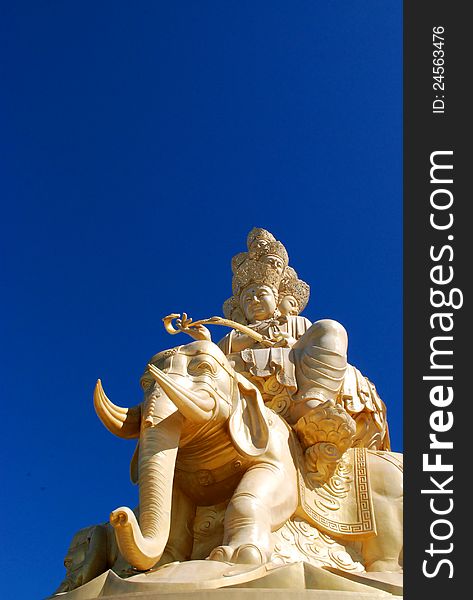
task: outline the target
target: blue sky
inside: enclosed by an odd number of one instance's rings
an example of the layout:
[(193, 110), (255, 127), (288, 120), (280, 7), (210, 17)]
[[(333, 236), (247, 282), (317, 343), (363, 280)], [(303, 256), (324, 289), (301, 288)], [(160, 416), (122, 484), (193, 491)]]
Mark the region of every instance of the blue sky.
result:
[[(402, 451), (402, 4), (396, 0), (356, 2), (191, 2), (2, 2), (2, 90), (0, 97), (2, 200), (0, 239), (2, 258), (2, 365), (1, 392), (4, 399), (3, 505), (2, 584), (5, 598), (41, 598), (52, 592), (64, 576), (63, 557), (73, 533), (83, 526), (107, 520), (111, 508), (136, 504), (138, 490), (129, 483), (128, 468), (134, 443), (116, 439), (104, 429), (93, 411), (92, 392), (98, 376), (114, 403), (130, 406), (140, 401), (139, 377), (150, 355), (186, 339), (167, 336), (160, 319), (169, 313), (186, 311), (195, 319), (221, 313), (221, 305), (231, 292), (230, 257), (245, 249), (246, 234), (253, 226), (266, 227), (288, 247), (292, 265), (313, 288), (306, 314), (311, 320), (328, 317), (341, 321), (349, 331), (349, 359), (374, 381), (388, 408), (393, 448)], [(216, 338), (226, 331), (214, 329)]]

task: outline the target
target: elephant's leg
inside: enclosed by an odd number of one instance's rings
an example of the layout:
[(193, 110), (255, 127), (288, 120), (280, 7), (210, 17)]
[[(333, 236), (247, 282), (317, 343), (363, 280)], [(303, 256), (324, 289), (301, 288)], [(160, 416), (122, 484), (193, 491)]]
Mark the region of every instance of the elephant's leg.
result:
[(228, 560), (239, 563), (261, 564), (267, 562), (270, 558), (273, 548), (271, 533), (285, 522), (296, 510), (297, 502), (297, 493), (295, 472), (288, 473), (285, 469), (269, 464), (259, 464), (250, 468), (243, 477), (228, 505), (225, 517), (223, 547), (217, 548), (210, 557), (217, 560)]
[(403, 496), (402, 473), (397, 467), (377, 456), (369, 454), (369, 462), (371, 482), (373, 493), (373, 505), (375, 513), (378, 533), (375, 537), (367, 539), (362, 545), (362, 553), (366, 571), (383, 571), (398, 572), (402, 571), (403, 537)]
[(158, 563), (159, 566), (177, 561), (181, 562), (190, 559), (193, 547), (193, 527), (196, 511), (196, 506), (180, 488), (177, 484), (174, 484), (172, 498), (170, 534), (163, 555)]
[(383, 501), (379, 499), (375, 502), (375, 509), (378, 528), (378, 535), (365, 541), (362, 545), (362, 553), (366, 571), (402, 572), (402, 556), (403, 544), (402, 521), (402, 503), (400, 507), (398, 503), (394, 504), (387, 499)]

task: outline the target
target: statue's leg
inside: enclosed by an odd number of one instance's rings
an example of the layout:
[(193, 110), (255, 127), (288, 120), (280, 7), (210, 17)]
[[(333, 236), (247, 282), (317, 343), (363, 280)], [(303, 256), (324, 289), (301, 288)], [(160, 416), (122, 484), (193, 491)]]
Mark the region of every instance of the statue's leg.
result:
[(159, 566), (177, 561), (181, 562), (190, 559), (192, 553), (193, 543), (193, 527), (196, 510), (196, 506), (180, 488), (177, 484), (174, 484), (173, 489), (171, 512), (171, 526), (168, 541), (162, 557), (158, 563)]
[(239, 563), (262, 564), (269, 560), (273, 549), (273, 545), (271, 533), (280, 526), (292, 515), (297, 506), (296, 473), (287, 473), (285, 469), (271, 464), (262, 463), (251, 467), (245, 474), (232, 497), (228, 505), (225, 516), (223, 547), (217, 548), (209, 557), (219, 560), (228, 560)]
[(347, 353), (348, 339), (346, 331), (342, 325), (334, 320), (324, 319), (314, 323), (293, 347), (293, 359), (295, 363), (298, 390), (293, 399), (288, 417), (289, 423), (294, 424), (311, 409), (329, 400), (335, 400), (342, 386), (347, 366)]

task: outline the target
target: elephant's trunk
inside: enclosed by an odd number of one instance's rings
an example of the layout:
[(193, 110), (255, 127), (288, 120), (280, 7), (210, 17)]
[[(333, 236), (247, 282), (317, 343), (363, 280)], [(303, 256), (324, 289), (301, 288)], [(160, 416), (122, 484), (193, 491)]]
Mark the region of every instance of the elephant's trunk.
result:
[(169, 537), (171, 514), (172, 486), (176, 458), (183, 420), (176, 407), (161, 391), (157, 385), (153, 385), (145, 401), (140, 439), (139, 462), (140, 526), (130, 508), (122, 507), (112, 512), (109, 520), (115, 529), (118, 546), (125, 560), (138, 570), (146, 570), (154, 566), (161, 557)]

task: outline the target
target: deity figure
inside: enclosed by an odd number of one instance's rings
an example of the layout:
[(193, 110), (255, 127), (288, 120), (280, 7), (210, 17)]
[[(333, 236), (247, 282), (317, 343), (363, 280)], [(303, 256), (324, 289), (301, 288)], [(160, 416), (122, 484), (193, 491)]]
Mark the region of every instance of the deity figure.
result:
[[(387, 450), (389, 446), (385, 407), (372, 383), (347, 361), (348, 336), (343, 326), (333, 319), (322, 319), (312, 323), (305, 317), (300, 315), (308, 303), (310, 291), (308, 284), (301, 280), (294, 269), (290, 266), (286, 249), (271, 233), (261, 228), (254, 228), (247, 237), (248, 251), (237, 254), (232, 260), (232, 284), (233, 296), (225, 302), (223, 308), (225, 317), (247, 326), (264, 337), (265, 341), (258, 341), (247, 333), (234, 329), (218, 343), (237, 371), (259, 386), (266, 401), (277, 400), (270, 405), (273, 409), (278, 405), (285, 419), (292, 425), (313, 409), (323, 404), (341, 405), (357, 423), (352, 445)], [(211, 339), (210, 333), (204, 325), (186, 327), (178, 320), (180, 328), (195, 339)]]

